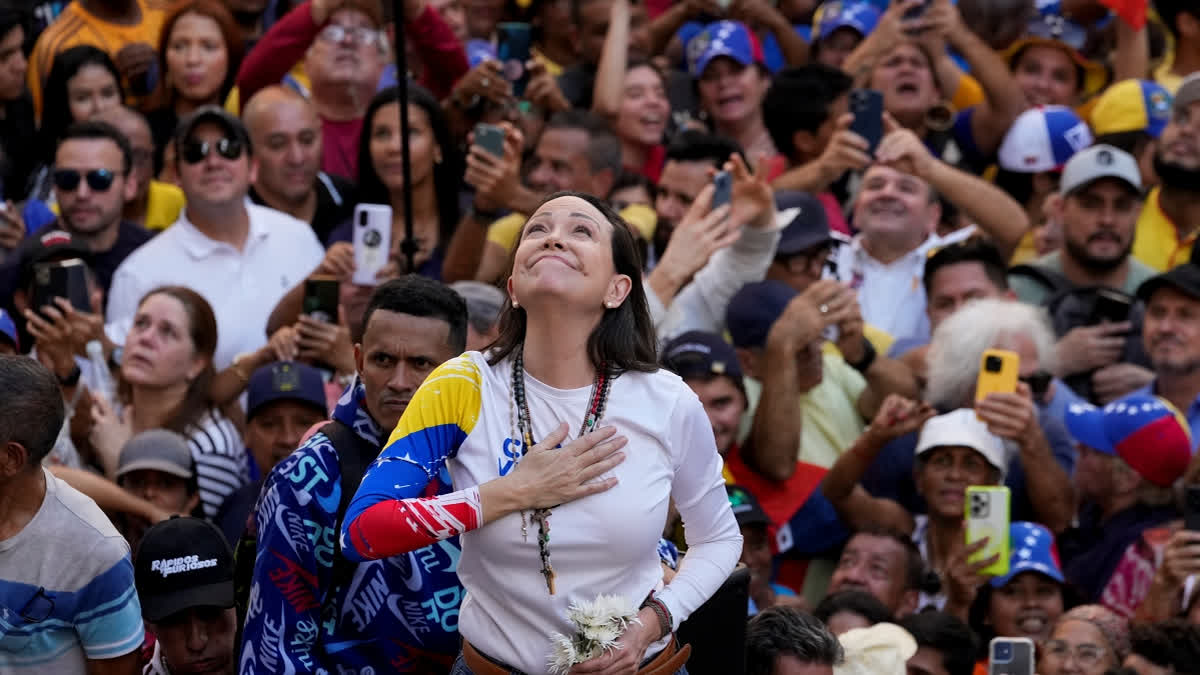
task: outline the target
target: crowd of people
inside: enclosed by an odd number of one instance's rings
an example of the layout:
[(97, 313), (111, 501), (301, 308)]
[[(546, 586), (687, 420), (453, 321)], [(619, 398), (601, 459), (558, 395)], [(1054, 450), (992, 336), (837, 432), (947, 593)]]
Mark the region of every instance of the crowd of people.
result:
[[(1200, 5), (1172, 0), (0, 0), (0, 673), (699, 674), (985, 675), (996, 638), (1029, 653), (1041, 675), (1194, 673), (1200, 660), (1200, 144)], [(971, 495), (1008, 493), (1007, 532), (971, 530)]]

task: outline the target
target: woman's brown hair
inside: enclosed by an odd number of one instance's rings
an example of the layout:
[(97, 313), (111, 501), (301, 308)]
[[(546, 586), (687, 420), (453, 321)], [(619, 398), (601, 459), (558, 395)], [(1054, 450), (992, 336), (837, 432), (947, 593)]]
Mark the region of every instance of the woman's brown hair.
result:
[(243, 44), (240, 30), (232, 15), (223, 3), (218, 0), (182, 0), (170, 9), (162, 25), (158, 47), (160, 83), (157, 102), (161, 106), (174, 105), (177, 90), (168, 82), (168, 74), (166, 57), (173, 30), (178, 20), (188, 14), (194, 14), (214, 20), (217, 24), (223, 37), (227, 58), (227, 72), (220, 88), (217, 93), (217, 104), (221, 105), (233, 87), (243, 55)]
[[(214, 407), (211, 397), (211, 388), (215, 372), (213, 361), (217, 345), (217, 321), (210, 305), (197, 291), (181, 286), (163, 286), (150, 291), (138, 303), (139, 309), (150, 298), (156, 295), (166, 295), (178, 301), (183, 307), (188, 319), (187, 333), (192, 341), (195, 354), (206, 361), (204, 368), (190, 383), (183, 400), (172, 412), (163, 428), (185, 435)], [(131, 385), (119, 377), (119, 398), (127, 405), (131, 400)]]

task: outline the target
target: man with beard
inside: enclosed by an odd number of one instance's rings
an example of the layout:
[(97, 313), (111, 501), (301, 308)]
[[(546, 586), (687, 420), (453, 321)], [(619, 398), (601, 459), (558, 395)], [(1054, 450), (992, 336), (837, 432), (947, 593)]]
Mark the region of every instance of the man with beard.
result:
[(1155, 373), (1155, 380), (1139, 392), (1155, 394), (1169, 401), (1187, 417), (1194, 445), (1200, 431), (1200, 267), (1192, 263), (1186, 263), (1145, 282), (1138, 290), (1138, 297), (1146, 303), (1146, 312), (1143, 329), (1143, 342)]
[[(1069, 290), (1101, 287), (1123, 292), (1131, 303), (1139, 285), (1154, 275), (1154, 270), (1130, 256), (1137, 216), (1141, 209), (1141, 180), (1136, 160), (1126, 152), (1110, 145), (1096, 145), (1076, 153), (1063, 168), (1058, 200), (1051, 202), (1051, 218), (1062, 226), (1064, 247), (1033, 262), (1027, 274), (1010, 274), (1009, 284), (1020, 300), (1032, 304), (1047, 304)], [(1097, 321), (1095, 311), (1082, 312), (1058, 311), (1051, 307), (1058, 339), (1058, 377), (1083, 376), (1067, 380), (1074, 390), (1085, 397), (1108, 401), (1143, 386), (1154, 377), (1140, 348), (1141, 311), (1134, 311), (1124, 320)], [(1045, 275), (1045, 281), (1035, 278), (1036, 273)], [(1087, 293), (1076, 295), (1082, 301)], [(1092, 310), (1097, 306), (1093, 295)]]
[(1192, 251), (1200, 224), (1200, 73), (1192, 73), (1180, 85), (1173, 103), (1171, 118), (1160, 137), (1153, 165), (1162, 185), (1149, 194), (1138, 221), (1133, 246), (1133, 256), (1158, 271), (1164, 271), (1187, 260)]

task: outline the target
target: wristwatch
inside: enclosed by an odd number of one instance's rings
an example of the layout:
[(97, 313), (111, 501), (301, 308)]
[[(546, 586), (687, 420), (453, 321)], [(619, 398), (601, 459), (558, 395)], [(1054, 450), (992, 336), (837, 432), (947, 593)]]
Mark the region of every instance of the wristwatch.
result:
[(67, 388), (76, 386), (80, 381), (82, 373), (78, 365), (73, 365), (72, 369), (68, 375), (64, 377), (60, 376), (57, 377), (60, 386)]
[(857, 362), (852, 363), (847, 361), (847, 364), (861, 373), (865, 373), (870, 367), (877, 357), (877, 353), (874, 347), (870, 341), (864, 337), (863, 342), (864, 350), (862, 358)]

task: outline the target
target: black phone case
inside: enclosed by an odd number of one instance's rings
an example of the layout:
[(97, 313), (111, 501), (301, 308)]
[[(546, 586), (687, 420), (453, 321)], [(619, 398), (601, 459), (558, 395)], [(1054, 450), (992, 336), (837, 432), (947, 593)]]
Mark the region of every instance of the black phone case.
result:
[(527, 24), (516, 24), (500, 23), (497, 27), (497, 56), (502, 65), (505, 76), (512, 83), (513, 95), (518, 99), (522, 97), (529, 80), (529, 73), (525, 65), (529, 60), (531, 56), (532, 28)]
[(1200, 486), (1189, 486), (1185, 488), (1185, 501), (1184, 506), (1185, 528), (1191, 531), (1200, 531)]
[(303, 310), (305, 314), (322, 321), (333, 323), (338, 320), (338, 299), (340, 286), (338, 281), (330, 279), (310, 279), (306, 281), (303, 303)]
[(87, 284), (86, 269), (83, 264), (78, 262), (73, 263), (69, 262), (63, 263), (52, 263), (35, 267), (33, 297), (33, 308), (38, 309), (44, 306), (54, 304), (53, 299), (59, 297), (66, 298), (77, 311), (92, 313)]

